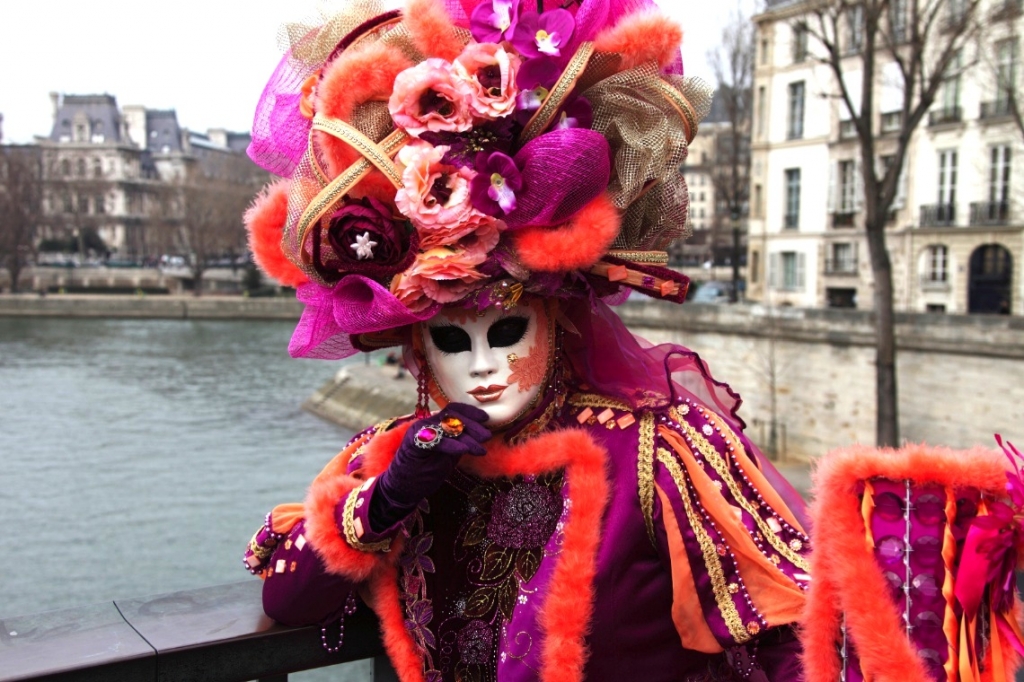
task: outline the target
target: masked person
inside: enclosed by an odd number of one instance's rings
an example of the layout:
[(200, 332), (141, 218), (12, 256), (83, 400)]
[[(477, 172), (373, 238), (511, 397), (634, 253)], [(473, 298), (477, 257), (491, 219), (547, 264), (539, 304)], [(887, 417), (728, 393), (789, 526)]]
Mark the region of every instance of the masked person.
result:
[(679, 167), (710, 101), (704, 84), (681, 76), (680, 30), (646, 2), (522, 3), (512, 0), (413, 0), (401, 11), (385, 12), (370, 2), (357, 2), (319, 28), (292, 31), (293, 43), (260, 100), (250, 155), (285, 179), (269, 187), (246, 216), (254, 253), (266, 272), (297, 289), (306, 309), (289, 346), (293, 357), (333, 358), (400, 345), (420, 391), (416, 414), (386, 421), (361, 432), (314, 480), (305, 503), (277, 506), (250, 542), (245, 565), (264, 579), (264, 609), (282, 624), (321, 624), (325, 648), (338, 650), (344, 620), (364, 599), (381, 620), (385, 647), (401, 680), (795, 680), (801, 674), (793, 630), (809, 580), (802, 504), (743, 434), (738, 398), (693, 352), (673, 344), (654, 346), (632, 335), (609, 306), (635, 291), (679, 304), (685, 297), (688, 278), (666, 267), (668, 243), (684, 235), (688, 193)]

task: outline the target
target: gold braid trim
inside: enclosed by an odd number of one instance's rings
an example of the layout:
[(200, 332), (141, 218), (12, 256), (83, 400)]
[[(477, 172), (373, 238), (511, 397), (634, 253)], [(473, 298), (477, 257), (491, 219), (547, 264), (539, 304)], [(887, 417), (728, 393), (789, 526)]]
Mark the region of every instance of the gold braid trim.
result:
[[(795, 566), (805, 571), (809, 571), (809, 565), (806, 559), (795, 552), (784, 542), (775, 533), (757, 511), (753, 504), (744, 496), (726, 463), (712, 445), (704, 438), (702, 434), (685, 420), (678, 421), (698, 450), (715, 470), (727, 485), (736, 502), (742, 506), (751, 516), (768, 543)], [(721, 425), (716, 422), (708, 421), (713, 425)]]
[(376, 552), (381, 551), (386, 552), (390, 551), (391, 539), (389, 538), (379, 542), (371, 543), (363, 543), (355, 532), (354, 519), (355, 505), (362, 488), (356, 487), (347, 495), (343, 510), (343, 533), (348, 544), (354, 549), (365, 552)]
[(743, 625), (742, 620), (729, 592), (720, 560), (713, 542), (693, 508), (684, 480), (684, 475), (679, 464), (665, 448), (657, 448), (657, 458), (667, 469), (676, 485), (689, 523), (701, 548), (702, 556), (710, 577), (715, 600), (731, 635), (737, 644), (745, 643), (751, 636)]
[(652, 545), (657, 546), (653, 523), (654, 487), (653, 463), (654, 459), (655, 420), (653, 412), (644, 412), (640, 419), (638, 457), (638, 486), (640, 503), (648, 535)]
[[(309, 227), (318, 221), (332, 209), (334, 205), (372, 170), (371, 162), (364, 158), (359, 160), (344, 171), (322, 190), (304, 210), (298, 222), (297, 231), (298, 244), (303, 244)], [(374, 153), (378, 151), (390, 157), (396, 151), (408, 140), (408, 135), (404, 131), (396, 130), (386, 137), (379, 145), (374, 147)]]
[(589, 61), (594, 52), (594, 46), (592, 42), (584, 42), (580, 46), (560, 77), (541, 106), (530, 120), (520, 136), (519, 141), (521, 147), (541, 134), (551, 123), (556, 115), (558, 110), (575, 86), (577, 81), (584, 72)]
[(350, 124), (342, 120), (330, 118), (317, 113), (313, 120), (312, 128), (327, 133), (351, 146), (376, 167), (392, 182), (396, 189), (401, 189), (403, 186), (401, 173), (388, 155), (381, 152), (376, 143)]
[(686, 129), (687, 144), (692, 142), (697, 132), (698, 127), (698, 123), (692, 107), (686, 99), (678, 90), (668, 83), (658, 77), (656, 80), (656, 88), (659, 92), (677, 111), (684, 122)]
[(574, 407), (605, 407), (628, 412), (632, 412), (632, 408), (624, 402), (608, 397), (596, 394), (582, 393), (578, 393), (568, 397), (568, 403)]

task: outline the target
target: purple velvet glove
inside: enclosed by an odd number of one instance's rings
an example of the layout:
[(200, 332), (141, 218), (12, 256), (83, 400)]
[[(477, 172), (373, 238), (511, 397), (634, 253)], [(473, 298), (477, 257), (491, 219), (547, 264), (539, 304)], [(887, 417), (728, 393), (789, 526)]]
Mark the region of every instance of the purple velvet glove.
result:
[[(482, 456), (486, 454), (483, 444), (492, 434), (483, 424), (489, 415), (481, 409), (465, 404), (451, 403), (436, 415), (415, 422), (407, 431), (388, 469), (379, 477), (370, 502), (369, 517), (371, 530), (379, 532), (392, 526), (410, 514), (423, 499), (430, 496), (439, 489), (464, 454)], [(438, 429), (441, 421), (448, 417), (458, 418), (463, 424), (462, 434), (454, 437), (445, 435), (431, 447), (417, 446), (417, 435), (427, 427)]]

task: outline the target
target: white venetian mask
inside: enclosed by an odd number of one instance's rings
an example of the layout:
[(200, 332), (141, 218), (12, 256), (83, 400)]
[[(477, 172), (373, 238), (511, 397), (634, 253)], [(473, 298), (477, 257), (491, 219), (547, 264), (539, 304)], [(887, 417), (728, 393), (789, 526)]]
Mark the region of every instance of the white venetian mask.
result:
[(462, 308), (446, 308), (430, 320), (420, 325), (421, 340), (429, 368), (439, 388), (449, 402), (466, 403), (486, 411), (490, 415), (486, 425), (492, 429), (506, 427), (527, 412), (537, 397), (546, 379), (552, 345), (549, 335), (549, 324), (543, 304), (538, 298), (521, 303), (510, 311), (490, 307), (479, 317), (476, 312)]

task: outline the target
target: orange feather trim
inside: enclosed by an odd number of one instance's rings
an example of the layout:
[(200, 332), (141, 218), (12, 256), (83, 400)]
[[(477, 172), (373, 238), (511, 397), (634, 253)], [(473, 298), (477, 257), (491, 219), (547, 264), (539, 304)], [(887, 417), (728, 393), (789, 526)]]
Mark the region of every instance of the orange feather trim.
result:
[(397, 562), (401, 552), (401, 537), (396, 538), (391, 552), (382, 554), (359, 551), (351, 547), (338, 527), (335, 514), (336, 506), (354, 489), (364, 484), (368, 478), (379, 475), (387, 467), (408, 427), (407, 423), (377, 436), (366, 445), (365, 453), (376, 453), (373, 459), (365, 458), (360, 470), (346, 473), (352, 453), (349, 448), (331, 461), (311, 484), (305, 503), (306, 535), (323, 561), (328, 572), (345, 576), (357, 582), (365, 581), (384, 565)]
[(621, 230), (621, 216), (607, 194), (602, 194), (592, 201), (566, 223), (556, 227), (533, 226), (521, 228), (512, 233), (513, 246), (518, 254), (520, 262), (530, 270), (545, 272), (564, 272), (572, 270), (589, 268), (605, 254)]
[(601, 32), (595, 40), (595, 48), (598, 52), (619, 54), (622, 58), (619, 70), (628, 70), (651, 61), (656, 62), (660, 68), (665, 68), (674, 61), (679, 51), (683, 38), (682, 27), (655, 9), (631, 14), (625, 17), (614, 26)]
[(248, 234), (249, 247), (257, 264), (265, 273), (285, 286), (295, 287), (308, 281), (308, 277), (285, 256), (281, 247), (282, 233), (287, 220), (287, 205), (290, 180), (282, 179), (267, 185), (254, 199), (244, 216), (244, 221)]
[(844, 612), (850, 637), (856, 649), (866, 678), (881, 682), (902, 682), (928, 679), (927, 672), (905, 634), (900, 610), (888, 596), (889, 587), (864, 541), (865, 530), (856, 484), (872, 478), (909, 479), (920, 485), (939, 485), (947, 488), (976, 487), (985, 493), (1003, 496), (1006, 481), (1002, 455), (979, 447), (965, 452), (922, 445), (908, 445), (899, 450), (881, 449), (859, 446), (833, 452), (821, 461), (815, 473), (815, 500), (811, 509), (814, 532), (814, 548), (810, 559), (812, 580), (800, 631), (804, 650), (805, 679), (809, 682), (831, 682), (838, 678), (839, 664), (835, 648), (835, 638)]
[(426, 57), (439, 57), (450, 62), (455, 60), (462, 52), (467, 42), (465, 38), (461, 38), (453, 29), (453, 23), (442, 2), (438, 0), (408, 0), (403, 16), (403, 23), (410, 32), (412, 40), (417, 49)]
[[(414, 65), (397, 47), (376, 42), (365, 42), (342, 53), (326, 68), (316, 91), (315, 110), (325, 116), (351, 122), (358, 106), (371, 101), (387, 102), (393, 89), (395, 79), (400, 72)], [(361, 158), (360, 154), (348, 144), (326, 133), (315, 131), (314, 136), (326, 159), (328, 172), (333, 178)], [(395, 187), (376, 169), (360, 182), (352, 195), (358, 197), (367, 195), (387, 201), (394, 199)]]

